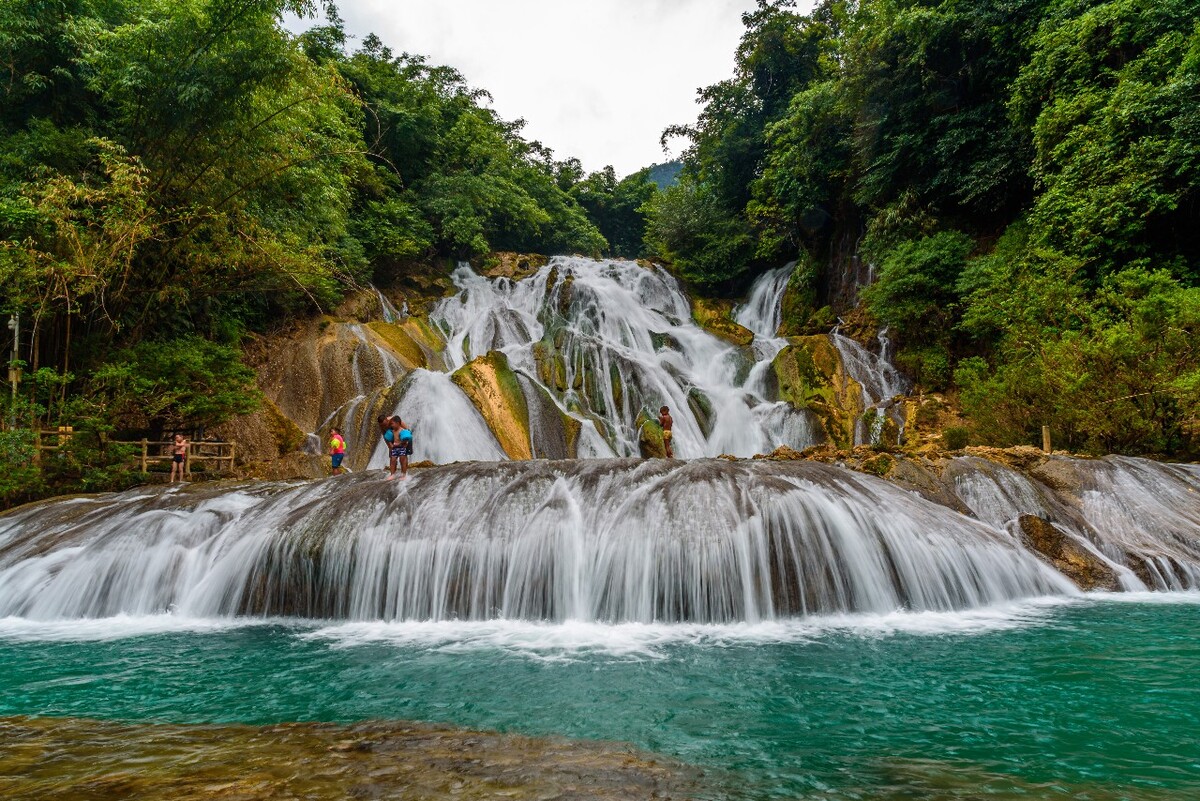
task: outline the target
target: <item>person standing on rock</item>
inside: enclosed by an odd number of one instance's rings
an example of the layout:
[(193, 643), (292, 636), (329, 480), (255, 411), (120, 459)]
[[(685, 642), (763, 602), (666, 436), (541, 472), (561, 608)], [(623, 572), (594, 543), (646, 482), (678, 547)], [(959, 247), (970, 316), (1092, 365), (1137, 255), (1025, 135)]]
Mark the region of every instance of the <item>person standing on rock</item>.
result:
[(342, 471), (342, 464), (345, 453), (345, 443), (343, 435), (338, 428), (331, 428), (330, 433), (330, 441), (331, 471), (333, 475), (341, 475)]
[(670, 414), (668, 406), (661, 406), (659, 416), (659, 422), (663, 432), (663, 441), (665, 457), (669, 459), (674, 459), (672, 440), (672, 434), (673, 420)]
[(172, 449), (173, 455), (170, 476), (170, 483), (175, 483), (177, 474), (180, 482), (185, 481), (185, 468), (190, 442), (181, 434), (176, 433), (173, 438)]
[(398, 462), (402, 468), (401, 480), (407, 480), (407, 467), (412, 437), (411, 431), (404, 424), (400, 416), (396, 415), (390, 418), (380, 417), (380, 425), (383, 430), (383, 437), (389, 451), (389, 474), (387, 480), (391, 480), (395, 478)]

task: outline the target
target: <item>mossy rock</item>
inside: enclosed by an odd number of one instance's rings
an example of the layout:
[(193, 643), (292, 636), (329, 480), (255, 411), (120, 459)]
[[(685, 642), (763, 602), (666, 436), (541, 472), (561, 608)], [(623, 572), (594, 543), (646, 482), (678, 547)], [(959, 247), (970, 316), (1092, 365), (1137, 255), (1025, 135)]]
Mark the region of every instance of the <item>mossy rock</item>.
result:
[(644, 458), (666, 458), (666, 454), (662, 427), (655, 418), (651, 417), (643, 410), (639, 415), (636, 422), (639, 433), (639, 453)]
[(562, 355), (550, 345), (544, 342), (538, 342), (533, 345), (533, 354), (538, 377), (543, 384), (562, 394), (567, 391), (566, 367)]
[(491, 278), (503, 277), (518, 281), (529, 277), (535, 274), (549, 262), (548, 257), (538, 254), (526, 254), (511, 252), (495, 252), (483, 257), (478, 257), (470, 262), (472, 267), (482, 275)]
[(892, 470), (895, 465), (895, 459), (889, 454), (885, 453), (881, 453), (862, 462), (861, 469), (865, 472), (881, 477), (887, 476)]
[(438, 368), (440, 360), (438, 356), (444, 348), (444, 343), (440, 336), (423, 320), (416, 318), (410, 318), (401, 324), (374, 321), (368, 324), (367, 328), (382, 341), (407, 369)]
[(807, 408), (813, 411), (822, 422), (827, 437), (840, 448), (853, 447), (856, 423), (864, 411), (861, 386), (846, 373), (839, 353), (826, 335), (791, 338), (788, 345), (775, 358), (772, 367), (779, 398), (798, 408)]
[(532, 458), (529, 430), (529, 413), (526, 401), (516, 374), (512, 371), (504, 354), (496, 350), (473, 360), (452, 374), (451, 380), (462, 389), (481, 414), (509, 458), (526, 460)]
[(281, 412), (277, 406), (268, 399), (264, 399), (262, 409), (267, 428), (278, 448), (278, 455), (282, 456), (288, 453), (301, 450), (307, 441), (307, 436), (296, 423)]
[(710, 333), (738, 347), (748, 346), (754, 338), (753, 333), (737, 323), (732, 319), (733, 301), (722, 299), (713, 299), (694, 297), (691, 302), (692, 319), (701, 327)]
[(655, 351), (670, 350), (681, 353), (683, 349), (681, 344), (675, 337), (668, 333), (650, 332), (651, 341)]
[(688, 392), (687, 397), (688, 405), (706, 437), (711, 435), (714, 418), (714, 409), (710, 398), (698, 388), (692, 387)]

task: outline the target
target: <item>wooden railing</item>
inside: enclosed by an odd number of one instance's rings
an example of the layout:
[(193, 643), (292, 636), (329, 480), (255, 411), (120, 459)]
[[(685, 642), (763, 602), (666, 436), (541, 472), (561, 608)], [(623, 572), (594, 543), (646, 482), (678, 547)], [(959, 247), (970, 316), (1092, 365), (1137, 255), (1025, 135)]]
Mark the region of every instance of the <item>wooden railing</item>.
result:
[[(184, 473), (190, 475), (193, 462), (214, 463), (218, 471), (232, 471), (235, 464), (235, 442), (199, 440), (189, 442), (187, 453), (184, 463)], [(103, 440), (110, 445), (128, 445), (140, 450), (140, 454), (135, 450), (141, 472), (146, 473), (150, 463), (169, 462), (173, 461), (175, 444), (172, 440), (160, 441), (144, 439), (135, 441), (115, 440)], [(54, 452), (68, 446), (74, 432), (71, 426), (38, 431), (36, 449), (39, 455), (43, 452)]]

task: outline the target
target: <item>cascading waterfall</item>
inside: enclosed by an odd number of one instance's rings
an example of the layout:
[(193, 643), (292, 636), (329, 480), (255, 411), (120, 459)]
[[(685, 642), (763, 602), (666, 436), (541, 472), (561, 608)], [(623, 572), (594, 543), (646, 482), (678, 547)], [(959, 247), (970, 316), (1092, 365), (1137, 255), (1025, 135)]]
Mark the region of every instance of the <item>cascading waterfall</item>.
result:
[(952, 481), (957, 495), (976, 517), (994, 526), (1012, 526), (1020, 515), (1029, 514), (1045, 518), (1113, 569), (1123, 590), (1169, 590), (1200, 589), (1200, 468), (1192, 466), (1162, 464), (1146, 460), (1112, 457), (1097, 460), (1051, 459), (1052, 463), (1080, 487), (1078, 503), (1065, 502), (1047, 487), (1004, 465), (973, 457), (960, 457), (949, 462), (944, 475)]
[(758, 278), (752, 287), (747, 302), (736, 310), (734, 317), (736, 322), (763, 339), (775, 339), (781, 323), (781, 309), (783, 296), (789, 279), (796, 266), (796, 262), (792, 262), (784, 266), (768, 272)]
[(856, 422), (855, 445), (878, 443), (886, 416), (890, 416), (902, 433), (905, 420), (901, 411), (889, 403), (892, 399), (908, 391), (909, 383), (890, 362), (890, 342), (887, 338), (887, 328), (879, 331), (880, 354), (874, 354), (852, 338), (842, 335), (836, 327), (829, 337), (840, 354), (847, 374), (861, 385), (864, 409), (874, 413), (870, 426), (865, 418)]
[(1165, 590), (1200, 589), (1200, 496), (1200, 470), (1196, 466), (1160, 464), (1146, 460), (1123, 457), (1111, 457), (1101, 460), (1074, 463), (1083, 476), (1081, 513), (1091, 529), (1098, 532), (1100, 549), (1112, 558), (1133, 557), (1139, 560), (1143, 579), (1151, 588)]
[(962, 609), (1038, 595), (1074, 593), (1072, 585), (1028, 552), (1008, 533), (919, 498), (878, 479), (815, 463), (605, 460), (473, 463), (423, 470), (397, 492), (397, 485), (358, 475), (299, 485), (250, 485), (234, 490), (198, 487), (179, 492), (144, 491), (40, 505), (0, 517), (0, 616), (52, 619), (174, 612), (186, 616), (277, 615), (364, 620), (509, 619), (659, 622), (753, 622), (808, 614)]
[[(818, 441), (807, 412), (768, 401), (750, 379), (757, 367), (760, 377), (781, 345), (765, 351), (739, 349), (706, 332), (692, 321), (689, 303), (676, 282), (667, 272), (625, 261), (597, 262), (589, 259), (557, 257), (531, 277), (518, 281), (505, 278), (490, 280), (463, 266), (453, 276), (460, 293), (439, 303), (429, 317), (447, 338), (446, 359), (452, 370), (492, 351), (504, 353), (510, 366), (553, 398), (561, 413), (578, 420), (584, 430), (580, 444), (593, 456), (630, 456), (638, 454), (639, 419), (654, 419), (661, 404), (672, 408), (676, 456), (688, 458), (726, 454), (749, 456), (785, 445), (801, 449)], [(754, 292), (765, 327), (771, 314), (778, 320), (778, 297), (786, 281), (782, 268), (760, 281)], [(547, 451), (535, 442), (533, 452)]]
[(407, 316), (407, 311), (398, 311), (394, 305), (379, 289), (371, 286), (375, 293), (380, 304), (382, 321), (389, 323), (395, 323), (400, 321)]
[[(418, 369), (409, 374), (403, 381), (400, 393), (403, 419), (412, 429), (420, 458), (440, 464), (470, 460), (489, 461), (506, 459), (505, 453), (477, 410), (446, 373)], [(369, 442), (374, 443), (368, 468), (374, 469), (388, 466), (388, 456), (375, 420), (367, 421)]]
[[(795, 267), (795, 262), (768, 272), (758, 278), (753, 285), (747, 302), (735, 311), (735, 321), (756, 335), (751, 345), (755, 360), (745, 383), (745, 388), (761, 399), (766, 399), (769, 393), (766, 382), (773, 360), (787, 344), (787, 339), (777, 336), (782, 316), (782, 300), (790, 277)], [(781, 413), (787, 404), (780, 404)]]

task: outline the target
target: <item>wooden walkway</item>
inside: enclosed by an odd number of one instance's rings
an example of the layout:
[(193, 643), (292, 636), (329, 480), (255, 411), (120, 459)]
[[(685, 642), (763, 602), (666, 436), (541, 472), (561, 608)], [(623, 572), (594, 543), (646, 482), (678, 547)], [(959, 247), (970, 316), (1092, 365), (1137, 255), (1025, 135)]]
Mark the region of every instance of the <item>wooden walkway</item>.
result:
[[(193, 463), (214, 464), (217, 472), (232, 471), (235, 464), (235, 442), (199, 440), (189, 442), (184, 468), (185, 475), (190, 475)], [(161, 441), (143, 439), (135, 441), (115, 440), (102, 440), (107, 445), (126, 445), (135, 447), (134, 458), (138, 460), (140, 471), (146, 473), (151, 463), (172, 462), (174, 453), (174, 444), (173, 440)], [(37, 435), (36, 452), (39, 458), (42, 452), (56, 452), (68, 446), (75, 432), (70, 426), (57, 429), (40, 430)], [(140, 456), (136, 453), (140, 448)]]

